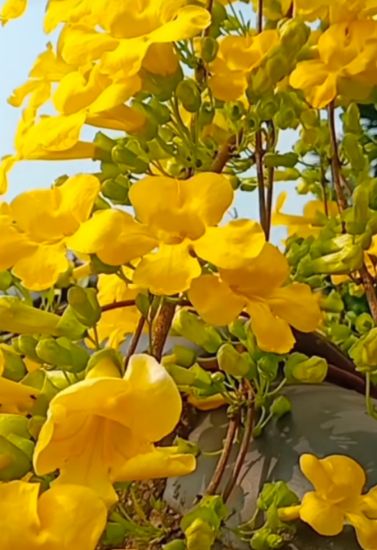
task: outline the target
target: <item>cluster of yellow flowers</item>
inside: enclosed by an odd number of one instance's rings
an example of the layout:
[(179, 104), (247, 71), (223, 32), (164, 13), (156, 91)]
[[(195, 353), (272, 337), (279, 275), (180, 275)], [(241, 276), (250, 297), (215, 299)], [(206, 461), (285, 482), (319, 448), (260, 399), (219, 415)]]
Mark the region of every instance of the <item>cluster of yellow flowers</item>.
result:
[[(5, 194), (9, 172), (16, 161), (92, 158), (117, 168), (112, 137), (101, 136), (111, 144), (106, 158), (98, 140), (83, 142), (81, 136), (85, 124), (140, 138), (148, 136), (148, 111), (154, 104), (142, 101), (153, 96), (154, 86), (169, 82), (173, 93), (159, 105), (169, 144), (160, 135), (126, 152), (146, 169), (111, 171), (127, 180), (127, 201), (106, 200), (101, 173), (60, 178), (51, 189), (29, 190), (0, 205), (0, 272), (6, 272), (21, 295), (31, 302), (36, 295), (47, 301), (65, 289), (93, 275), (99, 315), (96, 323), (85, 325), (73, 345), (85, 353), (95, 343), (97, 350), (117, 352), (127, 336), (141, 330), (155, 304), (158, 315), (165, 304), (189, 305), (206, 324), (224, 327), (245, 316), (260, 353), (288, 354), (295, 344), (294, 329), (309, 333), (319, 328), (322, 316), (318, 297), (306, 283), (292, 281), (289, 261), (279, 249), (268, 242), (266, 227), (248, 219), (227, 219), (234, 201), (237, 169), (222, 172), (235, 146), (240, 148), (233, 162), (268, 162), (266, 174), (282, 156), (263, 149), (251, 156), (250, 142), (259, 140), (251, 120), (269, 124), (273, 117), (256, 114), (255, 104), (262, 104), (263, 91), (295, 94), (296, 107), (322, 109), (337, 99), (369, 99), (377, 82), (377, 0), (264, 0), (262, 16), (270, 22), (267, 30), (245, 28), (241, 34), (211, 35), (214, 6), (202, 0), (48, 0), (44, 23), (46, 34), (58, 30), (58, 39), (38, 56), (26, 82), (14, 91), (9, 103), (24, 110), (15, 138), (15, 153), (4, 158), (0, 166), (0, 192)], [(105, 354), (93, 367), (65, 373), (42, 412), (43, 421), (35, 433), (28, 474), (1, 479), (0, 507), (3, 524), (0, 547), (5, 550), (94, 550), (105, 527), (108, 512), (119, 500), (114, 483), (188, 474), (196, 468), (196, 458), (175, 445), (166, 447), (157, 444), (179, 424), (183, 398), (160, 357), (135, 352), (122, 366)], [(377, 539), (377, 491), (360, 495), (366, 478), (360, 467), (345, 457), (318, 458), (303, 455), (300, 466), (315, 487), (296, 508), (279, 510), (282, 520), (300, 518), (323, 535), (339, 534), (345, 522), (355, 525), (361, 547), (372, 550)], [(48, 362), (34, 353), (41, 335), (59, 338), (67, 311), (60, 302), (53, 311), (39, 311), (26, 304), (13, 308), (15, 296), (1, 296), (0, 330), (31, 337), (34, 347), (26, 359), (27, 378), (7, 376), (4, 357), (12, 351), (11, 345), (0, 343), (0, 417), (13, 423), (31, 413), (45, 390), (44, 382), (27, 385), (33, 375), (49, 371)], [(285, 195), (280, 196), (271, 222), (290, 226), (290, 234), (317, 236), (329, 217), (340, 215), (336, 201), (307, 203), (303, 217), (283, 213)], [(28, 0), (7, 0), (0, 13), (3, 24), (24, 14)], [(182, 170), (171, 168), (177, 155), (186, 156), (187, 141), (198, 153), (194, 165)], [(232, 0), (222, 0), (214, 5), (222, 13), (232, 8)], [(178, 85), (189, 82), (189, 92), (179, 104)], [(0, 472), (9, 467), (8, 455), (0, 449)], [(154, 147), (163, 151), (155, 164), (147, 157)], [(225, 403), (223, 394), (210, 395), (207, 403)], [(268, 145), (276, 140), (273, 133), (259, 138)], [(137, 301), (140, 296), (149, 302), (146, 313)], [(44, 110), (51, 101), (55, 113), (46, 115)], [(216, 150), (206, 139), (216, 134)], [(263, 194), (268, 182), (262, 174)], [(219, 170), (217, 163), (228, 155)], [(189, 81), (185, 71), (196, 76)], [(244, 116), (243, 126), (235, 125)]]

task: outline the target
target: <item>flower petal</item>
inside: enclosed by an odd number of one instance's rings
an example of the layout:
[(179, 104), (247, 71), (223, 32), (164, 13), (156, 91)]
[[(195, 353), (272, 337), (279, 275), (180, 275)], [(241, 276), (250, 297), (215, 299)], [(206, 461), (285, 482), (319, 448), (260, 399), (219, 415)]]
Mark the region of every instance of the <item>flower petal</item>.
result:
[(373, 550), (376, 548), (377, 534), (377, 521), (375, 518), (374, 520), (370, 519), (364, 515), (360, 514), (352, 513), (347, 513), (346, 517), (349, 522), (355, 528), (357, 539), (360, 545), (363, 550)]
[[(78, 174), (67, 179), (62, 185), (57, 188), (60, 196), (59, 209), (62, 213), (70, 214), (72, 218), (76, 221), (76, 226), (73, 230), (77, 229), (78, 225), (88, 219), (100, 190), (100, 183), (97, 177), (89, 174)], [(63, 231), (67, 236), (73, 232), (70, 227), (69, 231)]]
[(311, 332), (318, 328), (322, 317), (321, 311), (319, 306), (318, 297), (313, 293), (308, 285), (300, 283), (293, 283), (289, 285), (275, 290), (268, 299), (271, 310), (274, 314), (287, 321), (290, 325), (303, 332)]
[(329, 497), (335, 500), (344, 499), (352, 499), (360, 496), (366, 482), (366, 476), (364, 470), (355, 460), (350, 457), (342, 455), (332, 455), (319, 460), (330, 482), (327, 487), (326, 492)]
[(34, 388), (15, 381), (0, 377), (0, 409), (1, 413), (20, 414), (25, 414), (25, 412), (30, 411), (33, 407), (39, 391)]
[(196, 212), (205, 225), (211, 226), (216, 225), (220, 222), (227, 210), (232, 204), (234, 195), (232, 187), (228, 178), (223, 175), (210, 172), (203, 172), (181, 182), (182, 192), (184, 198), (184, 202), (191, 211)]
[(127, 263), (133, 259), (143, 255), (154, 247), (156, 242), (151, 236), (145, 226), (136, 222), (130, 214), (118, 210), (110, 209), (96, 212), (87, 222), (83, 223), (75, 234), (67, 240), (68, 246), (76, 252), (86, 254), (96, 254), (105, 263), (112, 265), (119, 265)]
[[(160, 26), (149, 34), (152, 43), (157, 43), (174, 42), (178, 40), (182, 40), (191, 38), (209, 26), (211, 22), (211, 17), (209, 11), (198, 6), (191, 5), (187, 5), (179, 8), (176, 12), (171, 14), (170, 21)], [(174, 2), (170, 2), (173, 9), (174, 7)]]
[(259, 301), (250, 301), (247, 305), (247, 310), (251, 317), (251, 327), (256, 338), (259, 348), (264, 351), (283, 354), (289, 352), (295, 343), (295, 339), (287, 322), (273, 315), (267, 303)]
[(278, 248), (267, 242), (263, 247), (261, 253), (256, 257), (251, 259), (247, 266), (236, 270), (221, 270), (221, 276), (235, 292), (251, 299), (258, 297), (268, 297), (274, 289), (279, 287), (289, 278), (289, 266), (287, 260)]
[(127, 395), (124, 405), (126, 409), (132, 431), (138, 434), (149, 441), (158, 441), (173, 430), (179, 420), (182, 409), (182, 402), (180, 394), (175, 383), (164, 367), (157, 362), (154, 358), (146, 354), (138, 354), (132, 356), (128, 365), (124, 379), (131, 389)]
[(240, 219), (232, 221), (225, 226), (217, 227), (209, 227), (201, 238), (193, 243), (194, 250), (200, 257), (221, 268), (228, 269), (236, 269), (246, 265), (260, 253), (265, 243), (265, 236), (259, 224), (255, 222)]
[(27, 8), (28, 0), (6, 0), (6, 1), (1, 10), (0, 15), (0, 19), (2, 26), (9, 22), (9, 20), (15, 19), (21, 17)]
[(153, 252), (145, 256), (137, 266), (133, 278), (133, 282), (138, 286), (142, 288), (147, 288), (153, 293), (159, 295), (172, 295), (187, 290), (190, 286), (191, 281), (201, 274), (201, 268), (198, 261), (190, 255), (187, 241), (174, 245), (161, 245), (157, 252)]
[(117, 478), (118, 481), (125, 481), (162, 478), (169, 477), (173, 477), (185, 475), (192, 473), (196, 467), (196, 460), (194, 456), (190, 454), (178, 454), (174, 448), (166, 447), (159, 447), (148, 453), (140, 454), (126, 461), (118, 473)]
[(205, 275), (193, 280), (188, 295), (190, 300), (201, 317), (208, 323), (212, 325), (224, 326), (236, 319), (246, 304), (246, 300), (234, 294), (227, 284), (217, 277), (212, 275)]
[(8, 269), (21, 259), (26, 257), (36, 249), (37, 245), (29, 240), (26, 235), (18, 231), (14, 225), (11, 217), (4, 215), (0, 215), (0, 232), (1, 236), (0, 245), (0, 270)]
[(31, 290), (39, 291), (47, 289), (53, 286), (61, 274), (68, 270), (69, 263), (66, 257), (66, 251), (63, 243), (48, 245), (39, 245), (34, 252), (19, 260), (14, 266), (12, 272), (21, 279), (23, 285), (27, 288)]
[(345, 516), (341, 508), (322, 498), (316, 492), (309, 492), (304, 495), (301, 506), (300, 513), (301, 520), (307, 523), (318, 533), (325, 536), (334, 536), (342, 532)]
[[(28, 233), (30, 237), (36, 241), (48, 241), (70, 235), (77, 230), (81, 222), (85, 221), (89, 216), (100, 188), (100, 184), (97, 178), (91, 175), (80, 174), (69, 178), (60, 186), (49, 189), (39, 189), (22, 193), (11, 202), (11, 212), (18, 226)], [(43, 225), (39, 222), (43, 218)]]
[(16, 545), (20, 542), (20, 533), (23, 533), (22, 548), (38, 548), (40, 522), (37, 508), (39, 488), (39, 483), (29, 483), (18, 480), (0, 484), (0, 512), (2, 520), (2, 547), (6, 550), (10, 550), (17, 547)]
[(320, 109), (328, 105), (337, 95), (337, 74), (329, 71), (328, 67), (321, 61), (317, 60), (301, 61), (290, 75), (290, 84), (295, 88), (302, 89), (309, 103), (314, 107)]
[(107, 513), (106, 507), (98, 495), (88, 488), (77, 485), (54, 485), (40, 496), (38, 503), (38, 512), (43, 532), (46, 537), (46, 547), (50, 550), (72, 550), (76, 549), (85, 550), (94, 550), (106, 525)]

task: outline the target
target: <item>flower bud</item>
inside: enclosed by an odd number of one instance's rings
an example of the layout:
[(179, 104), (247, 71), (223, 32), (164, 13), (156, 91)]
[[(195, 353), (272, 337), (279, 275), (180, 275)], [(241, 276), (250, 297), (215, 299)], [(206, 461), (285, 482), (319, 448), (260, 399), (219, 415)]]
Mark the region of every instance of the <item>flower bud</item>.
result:
[(111, 138), (107, 135), (100, 131), (98, 132), (97, 132), (94, 138), (94, 142), (97, 146), (99, 148), (103, 150), (111, 153), (111, 152), (113, 148), (116, 144), (116, 140), (115, 140)]
[(310, 34), (310, 29), (304, 22), (297, 19), (288, 19), (281, 25), (280, 29), (281, 41), (281, 45), (285, 52), (291, 57), (295, 57), (305, 45), (309, 38)]
[(280, 396), (275, 399), (271, 405), (270, 410), (270, 411), (276, 418), (280, 418), (291, 411), (292, 409), (292, 405), (290, 400), (285, 396)]
[(168, 107), (155, 98), (153, 98), (149, 104), (150, 109), (151, 107), (151, 112), (158, 123), (162, 125), (167, 124), (171, 119), (171, 113)]
[(256, 112), (259, 116), (262, 121), (271, 120), (279, 108), (278, 102), (275, 96), (271, 95), (261, 99), (256, 106)]
[(374, 321), (372, 317), (369, 313), (365, 312), (359, 315), (356, 319), (354, 324), (355, 326), (356, 331), (360, 334), (365, 334), (369, 332), (375, 325)]
[(184, 531), (186, 539), (186, 546), (187, 550), (211, 550), (216, 538), (216, 534), (214, 528), (201, 518), (196, 518)]
[(36, 353), (36, 347), (38, 343), (38, 339), (30, 335), (20, 335), (17, 339), (17, 347), (19, 352), (34, 361), (41, 362)]
[(111, 156), (114, 163), (123, 165), (127, 168), (137, 173), (141, 173), (145, 172), (148, 168), (148, 164), (143, 160), (139, 158), (136, 154), (126, 147), (118, 143), (111, 151)]
[(209, 353), (215, 353), (222, 344), (222, 338), (219, 332), (215, 328), (208, 325), (196, 315), (184, 309), (180, 309), (175, 315), (172, 326), (176, 332), (199, 346)]
[(247, 353), (240, 353), (229, 343), (225, 343), (218, 349), (217, 354), (217, 358), (220, 369), (228, 374), (232, 376), (239, 377), (243, 377), (247, 375), (252, 365), (249, 354)]
[(201, 96), (200, 91), (196, 82), (192, 79), (186, 79), (179, 82), (179, 83), (176, 89), (176, 96), (186, 111), (193, 113), (198, 112), (200, 108), (201, 104)]
[(25, 334), (57, 334), (58, 330), (57, 326), (61, 318), (55, 314), (35, 308), (26, 304), (16, 297), (10, 296), (0, 296), (0, 330), (8, 333)]
[(327, 361), (324, 359), (319, 357), (313, 356), (309, 358), (304, 354), (294, 352), (289, 356), (284, 367), (284, 373), (289, 383), (298, 383), (296, 382), (311, 384), (317, 384), (323, 382), (326, 377), (328, 368)]
[(40, 340), (36, 348), (36, 352), (39, 358), (45, 362), (52, 365), (62, 367), (66, 370), (74, 372), (80, 372), (85, 368), (89, 358), (88, 352), (82, 347), (73, 343), (68, 338), (60, 337), (56, 339), (50, 338), (44, 338)]
[(271, 167), (277, 167), (281, 166), (282, 167), (293, 168), (297, 164), (298, 160), (298, 154), (291, 152), (283, 154), (271, 153), (266, 153), (264, 157), (265, 166), (270, 168)]
[(207, 102), (203, 102), (201, 105), (199, 112), (198, 119), (200, 126), (203, 127), (211, 124), (214, 118), (215, 114), (215, 109), (211, 103)]
[(201, 48), (201, 56), (204, 61), (208, 63), (214, 60), (216, 57), (219, 47), (218, 41), (213, 38), (209, 36), (207, 36), (202, 39)]
[(68, 302), (80, 323), (88, 327), (94, 326), (99, 320), (101, 316), (101, 308), (98, 302), (96, 289), (90, 288), (83, 288), (79, 286), (74, 286), (69, 289), (68, 294)]
[(338, 313), (342, 312), (344, 309), (344, 304), (342, 299), (339, 293), (332, 289), (328, 295), (322, 295), (320, 298), (320, 305), (321, 309), (327, 312), (331, 312)]
[(257, 364), (258, 372), (267, 379), (271, 382), (276, 379), (278, 373), (279, 363), (281, 359), (277, 356), (272, 354), (265, 353), (258, 361)]
[(191, 370), (175, 364), (168, 363), (163, 365), (166, 369), (166, 370), (170, 375), (178, 386), (189, 386), (194, 385), (196, 378), (195, 372), (191, 371)]
[(20, 381), (25, 375), (27, 371), (24, 363), (19, 354), (10, 346), (6, 344), (0, 344), (0, 353), (2, 360), (3, 367), (2, 370), (2, 375), (7, 378), (14, 381)]
[(356, 342), (351, 348), (348, 353), (353, 360), (356, 366), (356, 369), (362, 372), (373, 372), (377, 370), (377, 328), (373, 328)]
[(246, 337), (246, 324), (244, 319), (238, 318), (229, 325), (229, 329), (230, 333), (234, 336), (240, 341), (244, 340)]
[[(102, 184), (101, 188), (101, 192), (105, 198), (107, 198), (114, 202), (123, 204), (128, 202), (128, 197), (129, 185), (119, 182), (118, 178), (114, 179), (106, 179)], [(128, 181), (125, 177), (124, 179), (128, 184)]]
[(196, 351), (181, 345), (177, 345), (173, 347), (173, 353), (175, 357), (176, 363), (184, 367), (190, 367), (195, 363), (196, 359)]
[(266, 60), (264, 68), (271, 82), (277, 83), (290, 73), (291, 69), (291, 64), (289, 60), (286, 55), (282, 52), (277, 51), (272, 55), (269, 56)]

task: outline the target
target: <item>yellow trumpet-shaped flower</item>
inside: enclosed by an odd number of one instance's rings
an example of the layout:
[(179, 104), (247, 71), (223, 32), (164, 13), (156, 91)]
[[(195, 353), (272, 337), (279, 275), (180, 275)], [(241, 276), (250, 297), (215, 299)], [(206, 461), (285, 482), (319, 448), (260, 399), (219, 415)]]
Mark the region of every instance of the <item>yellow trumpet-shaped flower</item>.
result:
[(38, 483), (29, 483), (19, 480), (0, 484), (0, 510), (2, 521), (1, 546), (2, 550), (94, 550), (105, 527), (107, 512), (103, 502), (91, 489), (77, 485), (67, 485), (55, 486), (39, 495), (40, 487)]
[[(83, 26), (81, 22), (77, 25), (73, 23), (63, 29), (60, 44), (62, 57), (66, 62), (76, 65), (87, 62), (100, 61), (101, 72), (110, 75), (120, 70), (129, 76), (135, 75), (139, 71), (150, 46), (154, 44), (168, 43), (191, 38), (207, 27), (210, 23), (210, 13), (203, 7), (192, 5), (189, 0), (139, 0), (136, 6), (134, 0), (127, 0), (120, 2), (116, 0), (97, 0), (90, 3), (90, 8), (86, 11), (87, 25)], [(64, 13), (63, 21), (69, 19), (71, 15)], [(88, 6), (87, 1), (83, 4)]]
[(318, 235), (320, 231), (327, 222), (329, 217), (335, 217), (339, 215), (339, 210), (336, 201), (328, 201), (327, 206), (327, 215), (323, 201), (315, 200), (307, 202), (304, 207), (303, 215), (295, 215), (282, 212), (285, 203), (287, 198), (287, 193), (283, 192), (279, 196), (276, 203), (275, 210), (272, 217), (272, 223), (275, 225), (283, 225), (287, 227), (289, 236), (294, 235), (305, 237), (312, 235)]
[(254, 68), (258, 67), (270, 49), (278, 43), (279, 39), (279, 33), (275, 30), (267, 30), (255, 36), (228, 36), (222, 39), (219, 45), (219, 50), (216, 58), (210, 65), (210, 71), (209, 86), (216, 98), (225, 101), (231, 101), (239, 99), (244, 96), (248, 83), (248, 77), (250, 73)]
[[(233, 220), (225, 226), (216, 227), (233, 200), (233, 191), (230, 182), (225, 176), (213, 173), (200, 173), (187, 180), (178, 180), (161, 176), (146, 177), (133, 185), (129, 194), (130, 200), (136, 212), (138, 223), (125, 213), (114, 210), (95, 216), (85, 224), (69, 242), (73, 249), (81, 253), (96, 253), (103, 262), (118, 266), (155, 248), (150, 254), (145, 255), (135, 269), (132, 282), (141, 288), (147, 288), (156, 294), (173, 294), (186, 290), (194, 278), (200, 276), (201, 268), (198, 257), (219, 267), (234, 269), (246, 264), (260, 252), (265, 242), (264, 235), (258, 223), (247, 220)], [(122, 230), (122, 223), (127, 224), (127, 229)]]
[(305, 494), (300, 505), (279, 509), (279, 515), (282, 520), (290, 520), (298, 518), (307, 523), (319, 534), (327, 536), (334, 536), (340, 533), (343, 529), (344, 524), (351, 524), (355, 529), (360, 546), (365, 550), (375, 550), (377, 541), (377, 487), (373, 487), (368, 493), (362, 494), (366, 479), (364, 471), (360, 465), (350, 457), (342, 455), (333, 455), (322, 459), (310, 454), (303, 454), (300, 459), (300, 468), (303, 473), (313, 485), (314, 490)]
[(191, 455), (179, 454), (175, 447), (156, 447), (152, 444), (172, 431), (180, 418), (182, 403), (179, 391), (165, 369), (151, 356), (141, 354), (132, 356), (124, 378), (110, 377), (89, 378), (70, 387), (57, 394), (51, 401), (46, 422), (41, 430), (34, 454), (34, 466), (37, 473), (43, 475), (58, 469), (60, 474), (53, 486), (71, 483), (89, 486), (97, 491), (109, 506), (118, 499), (112, 485), (115, 481), (137, 480), (188, 474), (195, 469), (195, 458)]
[(290, 76), (290, 84), (295, 88), (302, 89), (307, 100), (314, 108), (323, 108), (336, 98), (339, 93), (345, 94), (355, 100), (367, 97), (373, 87), (377, 82), (376, 60), (377, 50), (377, 22), (373, 20), (361, 20), (348, 23), (341, 23), (330, 26), (320, 37), (318, 43), (318, 59), (314, 59), (300, 62)]
[(312, 0), (309, 2), (306, 0), (294, 0), (295, 13), (308, 21), (313, 21), (317, 19), (329, 20), (331, 24), (346, 21), (352, 21), (356, 19), (362, 19), (377, 14), (377, 0), (338, 0), (331, 2), (328, 0)]
[(0, 244), (0, 269), (7, 269), (12, 268), (13, 273), (20, 278), (25, 287), (34, 290), (42, 290), (53, 286), (60, 274), (68, 269), (69, 263), (67, 258), (65, 240), (79, 229), (81, 223), (88, 219), (99, 191), (99, 182), (96, 177), (89, 175), (77, 175), (68, 179), (60, 186), (47, 190), (28, 191), (17, 196), (9, 205), (8, 213), (0, 215), (0, 224), (2, 238)]
[(277, 248), (267, 243), (258, 257), (253, 260), (244, 268), (233, 270), (219, 269), (219, 276), (211, 275), (204, 275), (194, 280), (189, 291), (189, 297), (193, 305), (204, 320), (213, 325), (226, 325), (235, 320), (244, 308), (251, 316), (251, 327), (256, 337), (258, 345), (262, 350), (278, 353), (286, 353), (293, 347), (295, 340), (290, 325), (304, 332), (310, 332), (318, 327), (321, 317), (318, 301), (306, 284), (294, 283), (283, 286), (289, 276), (289, 268), (287, 260)]

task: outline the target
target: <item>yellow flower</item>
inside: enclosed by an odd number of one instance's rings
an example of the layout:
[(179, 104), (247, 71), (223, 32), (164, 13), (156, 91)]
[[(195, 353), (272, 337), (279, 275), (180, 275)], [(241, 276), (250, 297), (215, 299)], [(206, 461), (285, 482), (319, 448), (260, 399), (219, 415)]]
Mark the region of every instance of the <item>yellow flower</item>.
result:
[(209, 68), (211, 75), (209, 79), (209, 86), (216, 98), (225, 101), (231, 101), (239, 99), (243, 97), (248, 85), (248, 77), (250, 73), (254, 68), (258, 67), (270, 49), (278, 43), (279, 39), (279, 33), (275, 30), (267, 30), (255, 36), (227, 36), (220, 41), (218, 53), (216, 59), (211, 63)]
[(15, 19), (21, 17), (25, 11), (27, 7), (27, 0), (6, 0), (0, 12), (0, 19), (2, 26), (9, 22), (9, 20)]
[[(192, 5), (186, 0), (141, 0), (136, 8), (134, 0), (127, 0), (120, 2), (116, 0), (99, 0), (91, 2), (87, 17), (88, 24), (83, 26), (81, 20), (78, 25), (72, 24), (64, 28), (60, 40), (62, 58), (68, 63), (76, 65), (99, 60), (102, 73), (111, 75), (121, 70), (124, 75), (133, 76), (139, 71), (150, 46), (154, 44), (168, 43), (191, 38), (207, 27), (210, 23), (210, 13), (202, 7)], [(71, 16), (64, 14), (64, 21)], [(105, 32), (98, 32), (101, 28)]]
[[(136, 306), (128, 306), (109, 310), (103, 312), (97, 326), (98, 335), (100, 342), (107, 341), (107, 346), (112, 348), (117, 349), (120, 343), (124, 340), (126, 335), (131, 334), (135, 330), (141, 315)], [(116, 275), (111, 275), (101, 274), (98, 278), (98, 291), (97, 298), (101, 306), (110, 304), (114, 302), (119, 302), (129, 300), (135, 300), (140, 290), (129, 286), (126, 282)]]
[(113, 265), (120, 265), (145, 254), (158, 245), (158, 249), (144, 256), (135, 269), (132, 282), (141, 288), (147, 288), (156, 294), (173, 294), (186, 290), (194, 278), (200, 275), (201, 267), (197, 256), (219, 267), (234, 269), (246, 264), (259, 253), (265, 243), (264, 235), (258, 223), (247, 220), (235, 220), (224, 226), (216, 227), (233, 200), (233, 191), (231, 185), (226, 177), (215, 173), (200, 173), (187, 180), (176, 180), (172, 178), (155, 176), (144, 178), (133, 185), (129, 194), (130, 200), (136, 212), (138, 223), (126, 213), (115, 210), (108, 211), (96, 215), (83, 225), (69, 243), (73, 250), (83, 254), (96, 253), (103, 262)]
[(13, 273), (20, 278), (24, 286), (32, 290), (42, 290), (53, 286), (60, 274), (68, 270), (69, 264), (66, 254), (66, 238), (75, 233), (78, 229), (81, 223), (88, 219), (99, 191), (99, 182), (96, 177), (89, 175), (77, 175), (66, 180), (61, 186), (46, 190), (28, 191), (17, 196), (9, 205), (9, 214), (0, 215), (0, 223), (2, 238), (0, 244), (0, 269), (7, 269), (12, 268)]
[(364, 20), (336, 24), (329, 27), (320, 37), (318, 43), (318, 52), (319, 58), (300, 62), (290, 76), (290, 85), (303, 91), (307, 100), (314, 108), (324, 108), (341, 93), (355, 100), (368, 97), (371, 90), (377, 82), (377, 75), (375, 58), (377, 54), (377, 22), (372, 20)]
[(362, 494), (366, 479), (364, 471), (358, 463), (348, 456), (334, 455), (322, 459), (310, 454), (303, 454), (300, 459), (300, 467), (303, 473), (314, 486), (314, 491), (306, 493), (303, 498), (301, 505), (279, 509), (279, 515), (282, 520), (290, 520), (298, 518), (307, 523), (317, 532), (322, 535), (329, 536), (338, 535), (342, 531), (344, 524), (351, 524), (355, 529), (360, 546), (365, 550), (375, 550), (377, 538), (377, 487), (373, 487), (368, 493)]
[(318, 327), (321, 317), (318, 301), (306, 284), (294, 283), (282, 287), (289, 277), (289, 268), (287, 260), (277, 248), (267, 243), (258, 257), (253, 260), (244, 268), (233, 270), (219, 269), (219, 276), (211, 275), (204, 275), (193, 281), (188, 295), (193, 305), (204, 320), (213, 325), (226, 325), (235, 320), (244, 308), (251, 316), (251, 327), (256, 337), (258, 345), (262, 350), (278, 353), (287, 353), (293, 346), (295, 341), (290, 325), (303, 332), (311, 332)]
[(60, 475), (53, 484), (75, 483), (88, 486), (96, 490), (109, 506), (118, 499), (112, 485), (116, 481), (137, 480), (188, 474), (195, 469), (195, 458), (191, 455), (179, 454), (175, 447), (154, 447), (153, 442), (159, 441), (173, 430), (180, 418), (182, 404), (179, 391), (165, 369), (151, 356), (142, 354), (132, 356), (124, 378), (110, 377), (89, 378), (70, 387), (57, 394), (51, 401), (46, 422), (42, 428), (34, 453), (34, 467), (39, 476), (58, 470)]
[(16, 155), (3, 157), (2, 163), (0, 163), (0, 194), (7, 192), (7, 178), (8, 174), (16, 162), (22, 160), (58, 160), (81, 159), (85, 158), (96, 159), (96, 147), (94, 143), (80, 141), (79, 137), (81, 129), (85, 121), (85, 113), (76, 113), (67, 117), (63, 116), (59, 117), (43, 117), (36, 123), (32, 114), (24, 112), (23, 118), (20, 122), (18, 128), (15, 141)]
[(360, 18), (360, 19), (377, 14), (377, 0), (338, 0), (331, 2), (328, 0), (312, 0), (309, 2), (306, 0), (294, 0), (295, 12), (298, 15), (309, 21), (313, 21), (317, 19), (329, 20), (331, 23), (335, 23), (354, 20)]
[(55, 486), (39, 495), (40, 487), (38, 483), (29, 483), (17, 480), (6, 483), (0, 483), (0, 512), (2, 520), (1, 550), (94, 550), (106, 524), (106, 507), (100, 498), (90, 489), (82, 486), (74, 485), (67, 485)]
[(327, 222), (329, 217), (335, 217), (339, 215), (339, 210), (336, 201), (329, 201), (327, 205), (328, 211), (328, 215), (326, 215), (323, 201), (315, 200), (307, 202), (304, 207), (303, 215), (298, 215), (288, 214), (281, 211), (287, 199), (287, 193), (283, 192), (278, 196), (272, 219), (273, 225), (283, 225), (287, 227), (289, 236), (296, 235), (302, 237), (307, 237), (311, 235), (319, 235), (320, 231)]

